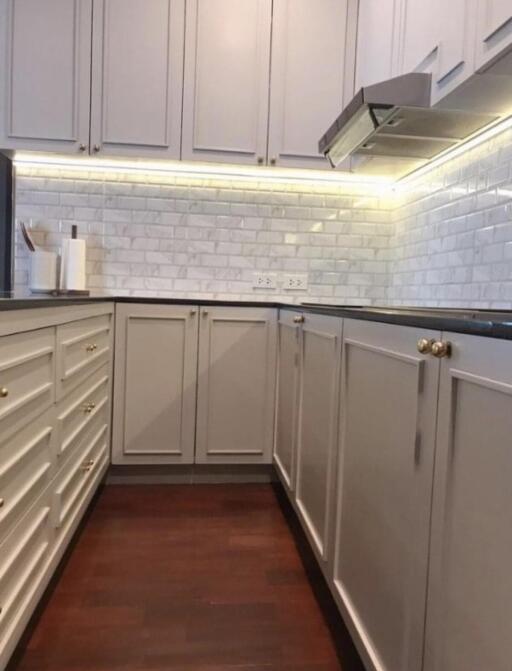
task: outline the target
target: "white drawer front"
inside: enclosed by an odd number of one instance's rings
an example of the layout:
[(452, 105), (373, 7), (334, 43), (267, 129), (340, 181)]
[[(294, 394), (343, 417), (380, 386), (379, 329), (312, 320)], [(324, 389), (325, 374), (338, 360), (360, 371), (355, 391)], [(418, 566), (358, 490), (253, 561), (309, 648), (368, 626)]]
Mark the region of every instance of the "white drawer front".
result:
[(9, 440), (0, 445), (0, 542), (4, 539), (17, 521), (25, 514), (46, 488), (49, 483), (54, 472), (54, 438), (53, 413), (49, 410), (43, 416), (15, 435)]
[(23, 615), (40, 583), (47, 563), (52, 535), (50, 516), (50, 508), (44, 495), (39, 503), (34, 506), (21, 522), (0, 546), (0, 555), (2, 559), (0, 567), (0, 649), (16, 627), (18, 621)]
[(110, 386), (109, 367), (104, 365), (90, 376), (87, 380), (58, 404), (57, 413), (57, 445), (58, 457), (61, 461), (74, 451), (80, 444), (89, 427), (98, 416), (104, 417), (102, 421), (108, 422), (110, 403)]
[(57, 327), (58, 365), (57, 386), (57, 398), (61, 399), (70, 391), (74, 389), (97, 369), (109, 361), (111, 353), (111, 315), (103, 315), (69, 323)]
[(55, 328), (49, 328), (6, 336), (0, 338), (0, 443), (25, 426), (54, 403), (55, 397)]
[(89, 427), (86, 438), (80, 450), (66, 463), (56, 481), (52, 506), (54, 527), (65, 532), (68, 526), (74, 520), (76, 511), (92, 487), (96, 485), (98, 477), (104, 470), (109, 461), (109, 428), (108, 423), (98, 416), (97, 420)]

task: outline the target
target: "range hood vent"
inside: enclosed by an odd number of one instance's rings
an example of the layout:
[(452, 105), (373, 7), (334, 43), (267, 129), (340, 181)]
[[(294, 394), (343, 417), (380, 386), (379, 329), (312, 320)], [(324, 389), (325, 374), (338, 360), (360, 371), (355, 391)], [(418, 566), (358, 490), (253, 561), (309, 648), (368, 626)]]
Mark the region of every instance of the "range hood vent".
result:
[(384, 174), (391, 177), (400, 178), (422, 166), (446, 151), (453, 148), (490, 124), (500, 119), (500, 114), (452, 109), (430, 108), (431, 90), (431, 74), (411, 73), (361, 89), (321, 139), (319, 143), (320, 152), (325, 155), (334, 168), (351, 157), (351, 170), (365, 174)]

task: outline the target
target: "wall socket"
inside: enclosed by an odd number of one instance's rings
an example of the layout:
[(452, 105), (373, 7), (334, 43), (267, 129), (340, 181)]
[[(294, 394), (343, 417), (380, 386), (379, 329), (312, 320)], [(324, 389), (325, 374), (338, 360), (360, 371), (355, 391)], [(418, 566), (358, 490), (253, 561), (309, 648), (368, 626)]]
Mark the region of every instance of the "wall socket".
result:
[(305, 291), (308, 287), (308, 278), (307, 274), (285, 274), (283, 277), (282, 289), (289, 291)]
[(277, 275), (274, 273), (254, 273), (253, 280), (253, 288), (258, 289), (277, 289)]

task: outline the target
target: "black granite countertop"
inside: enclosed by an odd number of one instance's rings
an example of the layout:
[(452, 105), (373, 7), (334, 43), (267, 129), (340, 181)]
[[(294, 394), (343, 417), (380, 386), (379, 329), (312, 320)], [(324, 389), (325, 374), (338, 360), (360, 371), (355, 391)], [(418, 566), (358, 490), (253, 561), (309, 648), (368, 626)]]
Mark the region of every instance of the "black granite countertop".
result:
[(99, 295), (93, 295), (88, 297), (56, 296), (14, 296), (0, 299), (0, 312), (13, 310), (88, 304), (101, 302), (192, 305), (207, 306), (260, 307), (272, 307), (288, 310), (324, 314), (353, 319), (386, 323), (436, 330), (449, 331), (512, 340), (512, 311), (478, 310), (466, 309), (363, 306), (330, 305), (314, 303), (292, 304), (270, 301), (213, 300), (192, 298), (122, 297)]

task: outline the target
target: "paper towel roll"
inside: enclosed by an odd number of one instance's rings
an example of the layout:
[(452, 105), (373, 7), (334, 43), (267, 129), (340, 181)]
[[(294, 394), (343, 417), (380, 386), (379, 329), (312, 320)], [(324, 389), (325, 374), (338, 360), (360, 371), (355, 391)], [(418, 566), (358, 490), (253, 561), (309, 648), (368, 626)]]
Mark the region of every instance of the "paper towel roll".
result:
[(86, 282), (86, 275), (85, 271), (86, 265), (86, 245), (84, 240), (76, 239), (67, 239), (63, 241), (61, 260), (61, 289), (69, 291), (84, 291)]

